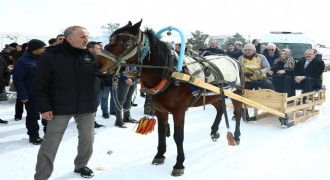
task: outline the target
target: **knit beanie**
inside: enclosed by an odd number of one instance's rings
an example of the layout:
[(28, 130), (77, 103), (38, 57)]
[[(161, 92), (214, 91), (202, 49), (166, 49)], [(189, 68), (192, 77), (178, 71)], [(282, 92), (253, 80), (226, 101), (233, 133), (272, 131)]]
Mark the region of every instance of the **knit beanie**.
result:
[(256, 50), (255, 46), (251, 43), (249, 43), (245, 45), (243, 49), (244, 50), (251, 50), (256, 51)]
[(36, 39), (32, 39), (28, 42), (27, 46), (27, 50), (30, 52), (32, 52), (40, 48), (42, 48), (46, 46), (46, 45), (43, 41)]

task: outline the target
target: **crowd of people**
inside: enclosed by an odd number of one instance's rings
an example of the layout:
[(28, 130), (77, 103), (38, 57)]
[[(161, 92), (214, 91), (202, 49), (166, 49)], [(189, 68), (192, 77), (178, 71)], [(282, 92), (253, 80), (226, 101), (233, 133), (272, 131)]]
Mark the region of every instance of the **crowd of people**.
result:
[[(41, 145), (38, 153), (35, 177), (35, 179), (48, 179), (51, 175), (56, 154), (61, 141), (70, 119), (74, 119), (77, 125), (79, 135), (78, 152), (74, 162), (75, 167), (74, 172), (78, 173), (83, 177), (91, 177), (94, 175), (92, 170), (86, 166), (93, 152), (94, 132), (94, 128), (104, 127), (95, 121), (96, 111), (100, 104), (103, 118), (108, 119), (110, 114), (116, 117), (115, 127), (126, 128), (125, 123), (135, 123), (139, 122), (130, 116), (130, 109), (134, 104), (132, 101), (133, 94), (136, 89), (137, 77), (129, 76), (124, 73), (127, 69), (121, 69), (119, 78), (114, 80), (112, 76), (95, 75), (93, 68), (93, 62), (97, 54), (101, 52), (103, 48), (102, 42), (89, 41), (86, 28), (78, 26), (72, 26), (65, 29), (64, 34), (60, 34), (55, 38), (50, 39), (48, 47), (43, 41), (36, 39), (32, 39), (20, 46), (16, 43), (12, 43), (8, 45), (2, 50), (0, 58), (0, 93), (7, 95), (5, 87), (11, 85), (17, 94), (17, 98), (13, 114), (13, 118), (18, 121), (23, 119), (23, 109), (25, 106), (26, 113), (25, 124), (29, 138), (29, 142), (35, 145)], [(40, 138), (38, 119), (42, 119), (44, 137)], [(0, 119), (0, 124), (7, 124), (8, 121)], [(117, 82), (116, 88), (112, 88), (113, 81)], [(117, 94), (113, 98), (113, 93)]]
[[(134, 72), (129, 75), (125, 73), (128, 69), (124, 66), (120, 71), (118, 80), (111, 76), (94, 75), (93, 62), (97, 55), (104, 49), (101, 42), (89, 41), (86, 28), (79, 26), (72, 26), (65, 29), (64, 33), (48, 41), (48, 46), (41, 40), (33, 39), (21, 45), (14, 43), (9, 44), (1, 51), (0, 62), (0, 94), (5, 94), (5, 86), (11, 85), (17, 93), (14, 116), (16, 121), (22, 120), (23, 107), (26, 111), (26, 126), (29, 142), (35, 145), (41, 145), (38, 153), (35, 178), (39, 180), (47, 179), (51, 176), (54, 166), (55, 157), (62, 138), (67, 127), (69, 120), (73, 118), (76, 122), (79, 135), (78, 152), (74, 162), (74, 172), (78, 173), (83, 177), (93, 177), (93, 171), (86, 166), (93, 152), (94, 129), (104, 126), (95, 121), (96, 112), (99, 105), (101, 105), (102, 117), (107, 119), (112, 115), (116, 117), (115, 126), (121, 128), (126, 128), (125, 123), (137, 123), (138, 121), (131, 117), (130, 110), (133, 104), (132, 98), (137, 86), (136, 68), (130, 67), (129, 71)], [(274, 43), (269, 43), (265, 48), (255, 39), (250, 43), (244, 44), (239, 41), (229, 43), (226, 50), (219, 48), (217, 40), (211, 39), (207, 48), (197, 52), (193, 50), (190, 44), (186, 44), (185, 55), (191, 56), (226, 55), (241, 62), (244, 72), (246, 89), (269, 89), (279, 92), (286, 92), (288, 97), (295, 96), (295, 89), (302, 89), (303, 94), (322, 87), (322, 76), (325, 66), (324, 62), (318, 57), (316, 49), (307, 49), (301, 60), (297, 61), (292, 58), (290, 49), (278, 49)], [(41, 138), (39, 134), (39, 119), (41, 119), (45, 136)], [(175, 52), (180, 53), (181, 44), (175, 44)], [(0, 124), (7, 124), (8, 121), (0, 119)], [(304, 99), (303, 104), (308, 100)], [(249, 116), (246, 114), (247, 121)]]
[[(302, 90), (302, 93), (305, 93), (322, 88), (322, 75), (325, 68), (325, 64), (316, 49), (306, 49), (304, 56), (299, 60), (294, 60), (291, 56), (291, 49), (279, 49), (274, 43), (270, 42), (265, 46), (261, 45), (259, 41), (255, 39), (250, 43), (243, 44), (240, 40), (233, 43), (228, 43), (225, 51), (218, 46), (216, 39), (209, 39), (209, 47), (200, 50), (198, 56), (219, 55), (226, 55), (239, 61), (242, 65), (245, 78), (245, 89), (253, 90), (260, 89), (268, 89), (282, 93), (287, 93), (289, 97), (295, 96), (296, 89)], [(249, 121), (253, 120), (249, 117), (247, 109), (243, 115), (245, 121)], [(178, 54), (180, 51), (180, 46), (177, 45), (175, 49)], [(186, 55), (191, 55), (192, 53), (188, 51), (190, 49), (186, 47)], [(301, 103), (306, 103), (307, 99), (305, 97)], [(191, 45), (187, 44), (191, 49)]]

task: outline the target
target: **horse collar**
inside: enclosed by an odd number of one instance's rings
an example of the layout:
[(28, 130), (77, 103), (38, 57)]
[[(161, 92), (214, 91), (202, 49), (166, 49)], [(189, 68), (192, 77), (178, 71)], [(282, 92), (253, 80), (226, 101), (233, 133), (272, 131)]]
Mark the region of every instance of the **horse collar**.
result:
[(140, 81), (141, 87), (141, 92), (148, 93), (146, 94), (154, 95), (164, 91), (169, 85), (170, 84), (168, 80), (167, 79), (163, 79), (159, 84), (152, 88), (146, 88), (144, 84), (144, 82), (141, 78), (141, 83)]

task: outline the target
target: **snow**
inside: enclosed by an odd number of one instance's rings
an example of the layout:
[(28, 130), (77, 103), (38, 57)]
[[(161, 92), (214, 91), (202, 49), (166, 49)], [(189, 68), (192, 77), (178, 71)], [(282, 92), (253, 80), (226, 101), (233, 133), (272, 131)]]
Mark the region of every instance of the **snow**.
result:
[[(269, 180), (330, 180), (330, 140), (329, 101), (318, 107), (321, 113), (303, 122), (287, 129), (282, 129), (276, 117), (270, 117), (251, 123), (241, 122), (241, 142), (239, 146), (228, 146), (226, 138), (227, 129), (223, 118), (219, 131), (221, 136), (218, 142), (213, 142), (210, 137), (210, 128), (215, 117), (215, 109), (211, 106), (206, 106), (205, 112), (202, 107), (188, 109), (186, 114), (185, 137), (184, 143), (185, 157), (185, 172), (183, 176), (177, 177), (172, 177), (171, 172), (176, 160), (176, 147), (172, 134), (167, 140), (167, 149), (165, 163), (161, 165), (152, 165), (151, 162), (157, 151), (157, 130), (147, 135), (141, 135), (134, 132), (135, 124), (127, 124), (127, 129), (118, 128), (114, 126), (115, 117), (110, 115), (110, 119), (103, 119), (99, 108), (96, 118), (97, 122), (107, 127), (95, 129), (95, 136), (94, 153), (88, 165), (95, 173), (93, 179), (106, 180), (110, 179), (131, 180), (205, 179), (242, 180), (246, 179)], [(10, 97), (9, 101), (0, 103), (0, 117), (4, 120), (9, 120), (8, 125), (0, 124), (0, 175), (1, 179), (15, 180), (32, 179), (34, 174), (37, 154), (40, 146), (29, 144), (24, 121), (13, 121), (15, 97)], [(77, 148), (77, 133), (75, 122), (71, 120), (62, 141), (55, 160), (54, 169), (51, 179), (61, 180), (74, 179), (82, 179), (79, 175), (73, 172), (74, 167), (73, 163)], [(132, 117), (138, 119), (143, 116), (143, 99), (138, 95), (135, 102), (139, 105), (131, 110)], [(328, 71), (324, 76), (324, 84), (329, 84), (330, 75)], [(234, 122), (230, 120), (230, 125), (233, 133)], [(173, 133), (172, 117), (170, 117), (171, 131)], [(231, 119), (232, 110), (228, 111)], [(114, 152), (108, 155), (109, 150)], [(42, 130), (40, 130), (41, 136), (43, 136)]]

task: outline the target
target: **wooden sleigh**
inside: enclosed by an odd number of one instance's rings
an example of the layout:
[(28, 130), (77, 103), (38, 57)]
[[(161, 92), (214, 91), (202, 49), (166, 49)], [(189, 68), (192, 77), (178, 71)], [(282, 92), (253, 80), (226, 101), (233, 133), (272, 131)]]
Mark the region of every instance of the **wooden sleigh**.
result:
[[(321, 90), (305, 93), (288, 98), (286, 93), (278, 93), (274, 91), (266, 89), (256, 90), (245, 90), (243, 97), (235, 94), (230, 91), (224, 89), (224, 94), (229, 97), (237, 100), (243, 102), (245, 107), (254, 109), (254, 114), (253, 119), (256, 120), (273, 115), (277, 116), (280, 118), (287, 119), (289, 118), (292, 122), (294, 124), (304, 121), (313, 116), (319, 113), (319, 112), (316, 108), (317, 105), (321, 105), (326, 99), (325, 92), (325, 88), (319, 89)], [(218, 93), (220, 93), (220, 88), (218, 87), (204, 82), (187, 74), (176, 72), (172, 73), (172, 77), (178, 80), (182, 81), (187, 82), (196, 86)], [(304, 97), (308, 99), (306, 104), (301, 103)], [(229, 104), (228, 107), (232, 107)]]
[[(325, 88), (315, 91), (301, 94), (288, 98), (286, 93), (281, 93), (275, 92), (271, 90), (266, 89), (254, 90), (245, 90), (244, 97), (248, 99), (252, 100), (275, 110), (286, 114), (286, 118), (288, 118), (295, 124), (302, 122), (313, 116), (317, 115), (320, 112), (316, 108), (317, 105), (321, 105), (326, 100)], [(256, 120), (272, 115), (272, 114), (266, 111), (262, 111), (258, 108), (245, 104), (246, 107), (254, 109), (254, 114), (253, 118)], [(304, 97), (308, 99), (305, 104), (302, 103)]]

